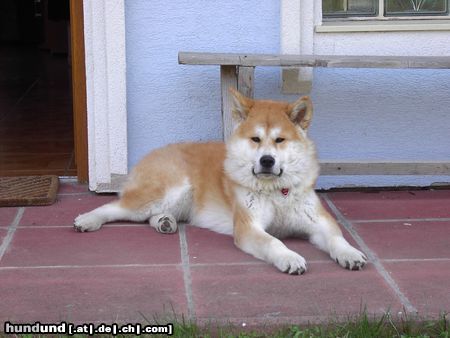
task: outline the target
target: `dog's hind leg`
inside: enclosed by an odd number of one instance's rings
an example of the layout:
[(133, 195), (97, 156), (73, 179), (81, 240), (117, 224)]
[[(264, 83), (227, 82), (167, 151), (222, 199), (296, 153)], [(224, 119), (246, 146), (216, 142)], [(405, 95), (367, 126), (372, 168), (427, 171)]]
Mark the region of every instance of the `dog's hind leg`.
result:
[(141, 222), (148, 220), (151, 227), (155, 228), (159, 233), (175, 233), (177, 230), (177, 220), (188, 220), (192, 202), (192, 193), (190, 183), (186, 178), (181, 184), (166, 188), (155, 185), (152, 186), (154, 190), (161, 189), (157, 192), (149, 193), (148, 189), (129, 187), (124, 190), (119, 201), (109, 203), (77, 217), (74, 222), (74, 226), (75, 230), (80, 232), (95, 231), (101, 228), (103, 224), (119, 220)]
[(177, 222), (174, 216), (170, 214), (163, 213), (161, 214), (155, 215), (151, 217), (150, 216), (149, 222), (150, 226), (156, 229), (158, 232), (167, 234), (174, 233), (178, 230)]
[(187, 173), (187, 165), (184, 159), (182, 145), (172, 145), (152, 152), (140, 162), (130, 174), (124, 186), (119, 200), (105, 205), (85, 214), (79, 216), (75, 219), (74, 226), (76, 230), (81, 232), (99, 230), (104, 223), (120, 220), (141, 222), (149, 221), (150, 226), (163, 233), (174, 233), (177, 229), (176, 221), (189, 219), (192, 203), (192, 192)]
[(151, 215), (149, 219), (149, 225), (161, 233), (169, 234), (177, 232), (177, 220), (189, 220), (192, 206), (192, 188), (187, 177), (183, 182), (166, 190), (163, 199), (152, 206)]
[(79, 215), (74, 222), (74, 229), (79, 232), (94, 231), (98, 230), (106, 223), (120, 220), (125, 221), (144, 221), (148, 216), (143, 213), (137, 212), (134, 210), (128, 209), (121, 205), (120, 201), (115, 201), (97, 208), (87, 213)]

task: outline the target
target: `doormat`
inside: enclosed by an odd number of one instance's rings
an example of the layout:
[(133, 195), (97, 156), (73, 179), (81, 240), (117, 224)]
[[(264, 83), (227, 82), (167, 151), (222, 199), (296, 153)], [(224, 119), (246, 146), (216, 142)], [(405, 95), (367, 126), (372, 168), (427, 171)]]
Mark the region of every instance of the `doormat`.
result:
[(58, 176), (54, 175), (45, 175), (41, 176), (32, 176), (10, 177), (0, 177), (0, 207), (25, 206), (34, 206), (49, 205), (55, 203), (59, 182)]

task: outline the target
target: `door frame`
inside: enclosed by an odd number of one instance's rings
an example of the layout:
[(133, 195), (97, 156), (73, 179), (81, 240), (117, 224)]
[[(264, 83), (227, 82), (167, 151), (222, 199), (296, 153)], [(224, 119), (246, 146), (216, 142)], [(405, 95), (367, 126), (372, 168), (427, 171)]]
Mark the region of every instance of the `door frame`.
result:
[(125, 9), (124, 0), (71, 0), (73, 35), (72, 39), (73, 45), (74, 101), (75, 135), (77, 164), (81, 164), (78, 176), (80, 181), (88, 179), (90, 190), (101, 192), (113, 192), (118, 191), (128, 172), (127, 143), (126, 76), (125, 31)]
[(74, 125), (74, 137), (75, 161), (77, 168), (77, 177), (79, 182), (84, 183), (88, 182), (88, 149), (87, 126), (86, 88), (85, 60), (83, 10), (83, 2), (79, 0), (70, 0), (70, 23), (72, 80), (73, 119)]

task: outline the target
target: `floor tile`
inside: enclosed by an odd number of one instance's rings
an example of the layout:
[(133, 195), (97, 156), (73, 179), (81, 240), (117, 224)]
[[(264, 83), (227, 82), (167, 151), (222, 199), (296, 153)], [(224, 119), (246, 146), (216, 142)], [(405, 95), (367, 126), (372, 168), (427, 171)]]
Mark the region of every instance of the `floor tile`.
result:
[(354, 227), (367, 245), (382, 259), (412, 259), (419, 258), (423, 259), (438, 258), (450, 258), (450, 221), (446, 222), (442, 221), (436, 222), (424, 222), (411, 221), (407, 222), (368, 223), (354, 224)]
[(52, 269), (16, 269), (10, 270), (0, 269), (0, 322), (9, 321), (22, 323), (39, 321), (57, 323), (61, 321), (76, 323), (104, 322), (108, 323), (145, 322), (144, 317), (149, 319), (173, 317), (174, 313), (186, 313), (186, 300), (181, 269), (177, 267), (142, 267), (138, 268), (108, 268)]
[(420, 316), (438, 318), (435, 316), (442, 312), (450, 313), (450, 284), (449, 279), (450, 261), (417, 261), (413, 262), (400, 262), (384, 263), (386, 269), (396, 281), (402, 291), (411, 302), (418, 310)]
[(446, 218), (450, 217), (450, 190), (427, 190), (423, 191), (392, 191), (370, 192), (340, 192), (328, 194), (332, 201), (347, 218), (355, 220), (405, 218)]
[(384, 282), (371, 265), (362, 271), (351, 271), (345, 270), (331, 263), (315, 263), (311, 264), (308, 272), (301, 276), (291, 276), (280, 272), (270, 265), (224, 266), (201, 266), (191, 268), (193, 296), (198, 318), (215, 319), (227, 318), (233, 321), (243, 321), (249, 323), (260, 320), (276, 322), (294, 321), (299, 322), (322, 320), (325, 316), (345, 315), (358, 313), (365, 305), (369, 313), (381, 314), (388, 309), (394, 310), (402, 308), (396, 297), (386, 287)]
[(27, 207), (19, 224), (21, 226), (29, 225), (42, 226), (53, 226), (64, 225), (62, 226), (72, 225), (74, 220), (78, 215), (92, 210), (102, 205), (117, 199), (117, 195), (96, 195), (92, 193), (86, 195), (58, 196), (57, 200), (54, 204), (49, 206)]
[(0, 266), (37, 266), (86, 265), (145, 264), (177, 264), (181, 262), (178, 234), (164, 235), (158, 233), (148, 226), (134, 227), (107, 227), (95, 232), (79, 233), (68, 227), (52, 228), (20, 228), (16, 230), (12, 241), (0, 264)]
[(16, 216), (18, 211), (18, 208), (14, 207), (0, 207), (0, 226), (10, 226)]
[[(231, 236), (216, 233), (210, 230), (200, 228), (193, 226), (187, 226), (186, 228), (189, 258), (191, 264), (220, 263), (244, 263), (252, 262), (256, 263), (262, 262), (251, 255), (245, 253), (235, 246)], [(317, 248), (306, 239), (294, 238), (281, 239), (287, 247), (303, 256), (308, 261), (326, 261), (330, 260), (329, 255)], [(352, 245), (358, 248), (358, 246), (347, 232), (343, 230), (344, 236)]]
[(256, 262), (260, 261), (241, 251), (234, 245), (232, 236), (219, 234), (210, 230), (188, 225), (186, 228), (186, 235), (187, 239), (190, 264), (207, 263), (219, 263), (242, 262)]

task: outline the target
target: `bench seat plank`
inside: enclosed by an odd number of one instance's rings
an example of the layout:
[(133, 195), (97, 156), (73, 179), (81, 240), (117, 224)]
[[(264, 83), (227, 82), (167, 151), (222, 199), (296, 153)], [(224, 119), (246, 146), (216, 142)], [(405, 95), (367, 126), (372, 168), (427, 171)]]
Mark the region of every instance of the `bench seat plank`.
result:
[(450, 57), (426, 56), (348, 56), (322, 55), (288, 55), (220, 53), (179, 52), (178, 58), (179, 64), (192, 65), (210, 65), (247, 66), (251, 67), (262, 66), (305, 67), (351, 68), (388, 68), (399, 69), (403, 68), (422, 69), (450, 69)]

